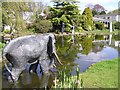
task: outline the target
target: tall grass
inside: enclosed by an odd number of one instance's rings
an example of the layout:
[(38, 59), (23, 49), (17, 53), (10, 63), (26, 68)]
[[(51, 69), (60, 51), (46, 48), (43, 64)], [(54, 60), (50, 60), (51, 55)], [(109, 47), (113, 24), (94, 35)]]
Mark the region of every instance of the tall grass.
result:
[(55, 78), (54, 82), (54, 86), (51, 88), (82, 88), (83, 82), (81, 77), (80, 79), (80, 73), (79, 75), (80, 71), (80, 68), (79, 65), (76, 69), (76, 76), (72, 76), (72, 70), (70, 69), (66, 69), (66, 67), (61, 70), (58, 71), (58, 74)]

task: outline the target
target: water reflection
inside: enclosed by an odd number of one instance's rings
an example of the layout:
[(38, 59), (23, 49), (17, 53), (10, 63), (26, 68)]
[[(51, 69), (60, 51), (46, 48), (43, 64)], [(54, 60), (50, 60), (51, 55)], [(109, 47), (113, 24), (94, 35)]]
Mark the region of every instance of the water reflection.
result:
[(113, 44), (112, 43), (112, 34), (110, 34), (109, 37), (109, 45)]
[(64, 40), (64, 45), (62, 45), (63, 43), (61, 43), (61, 37), (57, 37), (57, 52), (64, 65), (64, 67), (72, 68), (73, 72), (72, 74), (75, 75), (75, 70), (77, 65), (79, 65), (82, 73), (83, 72), (92, 64), (103, 60), (110, 60), (114, 58), (117, 58), (118, 56), (118, 47), (115, 47), (115, 42), (116, 40), (119, 41), (117, 37), (116, 39), (117, 36), (111, 34), (109, 35), (93, 35), (77, 36), (72, 35), (70, 36), (62, 36), (62, 40), (63, 42)]
[(2, 79), (3, 77), (2, 84), (2, 88), (12, 88), (10, 89), (15, 88), (51, 88), (51, 87), (53, 83), (52, 80), (53, 82), (54, 77), (54, 73), (50, 71), (48, 74), (43, 74), (42, 76), (42, 72), (40, 76), (39, 77), (37, 72), (37, 74), (35, 73), (29, 73), (29, 71), (28, 70), (24, 70), (20, 76), (20, 77), (17, 83), (8, 82), (7, 77), (5, 77), (9, 74), (7, 72), (3, 71), (3, 75)]
[[(118, 36), (114, 35), (88, 35), (84, 36), (76, 35), (77, 36), (72, 35), (70, 36), (64, 36), (56, 37), (56, 45), (57, 53), (63, 64), (62, 66), (58, 66), (57, 69), (59, 71), (63, 70), (64, 68), (68, 74), (71, 70), (72, 71), (72, 75), (76, 75), (76, 68), (78, 64), (80, 67), (81, 72), (84, 72), (91, 64), (104, 60), (110, 60), (114, 58), (118, 57), (118, 47), (115, 47), (115, 44), (116, 40), (119, 44), (120, 39), (119, 41)], [(19, 80), (17, 84), (9, 83), (7, 79), (6, 79), (9, 75), (9, 74), (3, 67), (2, 87), (5, 88), (41, 88), (45, 87), (47, 88), (51, 88), (52, 84), (53, 84), (53, 80), (56, 74), (56, 72), (50, 72), (50, 74), (42, 75), (42, 73), (40, 73), (40, 65), (39, 64), (37, 70), (37, 74), (35, 73), (31, 73), (31, 74), (28, 72), (29, 66), (23, 72), (21, 75)]]

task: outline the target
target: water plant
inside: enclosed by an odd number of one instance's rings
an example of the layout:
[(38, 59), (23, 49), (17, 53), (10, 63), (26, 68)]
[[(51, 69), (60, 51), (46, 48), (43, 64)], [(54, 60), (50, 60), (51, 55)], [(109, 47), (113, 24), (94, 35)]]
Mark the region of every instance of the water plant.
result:
[(72, 70), (67, 68), (66, 67), (59, 70), (58, 69), (58, 73), (55, 77), (54, 84), (55, 85), (51, 87), (53, 88), (72, 88), (73, 89), (78, 88), (82, 88), (83, 86), (83, 82), (82, 77), (81, 79), (79, 72), (80, 74), (80, 68), (81, 67), (77, 66), (76, 71), (76, 76), (72, 76)]

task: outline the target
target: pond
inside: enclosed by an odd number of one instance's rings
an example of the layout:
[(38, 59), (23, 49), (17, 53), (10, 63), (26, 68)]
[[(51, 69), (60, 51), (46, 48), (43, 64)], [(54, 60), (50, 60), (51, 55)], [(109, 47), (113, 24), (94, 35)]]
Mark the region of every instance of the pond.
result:
[(43, 74), (39, 72), (40, 70), (39, 68), (40, 64), (37, 69), (37, 74), (33, 73), (29, 73), (28, 70), (29, 66), (27, 66), (26, 70), (24, 70), (17, 84), (13, 85), (13, 83), (8, 82), (7, 78), (9, 74), (5, 68), (4, 67), (2, 71), (0, 70), (1, 74), (3, 70), (2, 85), (2, 87), (5, 88), (38, 88), (46, 86), (49, 88), (51, 88), (55, 76), (57, 71), (61, 70), (61, 69), (65, 68), (72, 71), (72, 75), (76, 75), (76, 71), (75, 71), (78, 66), (80, 67), (80, 73), (82, 73), (86, 71), (91, 65), (97, 62), (99, 62), (103, 60), (111, 60), (118, 57), (118, 47), (119, 43), (118, 36), (116, 35), (78, 35), (74, 36), (72, 35), (70, 36), (57, 36), (56, 39), (56, 45), (57, 53), (59, 57), (63, 64), (62, 66), (58, 65), (59, 66), (55, 69), (53, 69), (51, 70), (49, 75), (41, 75)]

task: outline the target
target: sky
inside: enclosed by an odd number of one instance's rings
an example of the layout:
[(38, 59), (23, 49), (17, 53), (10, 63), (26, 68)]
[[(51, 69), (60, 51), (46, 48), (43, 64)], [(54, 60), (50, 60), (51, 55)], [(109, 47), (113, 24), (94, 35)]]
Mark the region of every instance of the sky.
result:
[[(91, 5), (99, 4), (103, 6), (107, 11), (108, 12), (113, 10), (118, 9), (118, 3), (120, 0), (77, 0), (80, 1), (79, 8), (81, 11), (82, 12), (88, 4), (93, 4)], [(52, 5), (52, 3), (50, 3), (50, 0), (34, 0), (37, 1), (42, 1), (43, 2), (47, 5), (53, 6)], [(119, 2), (119, 4), (120, 4), (120, 3)], [(119, 7), (120, 7), (120, 6), (119, 5)]]

